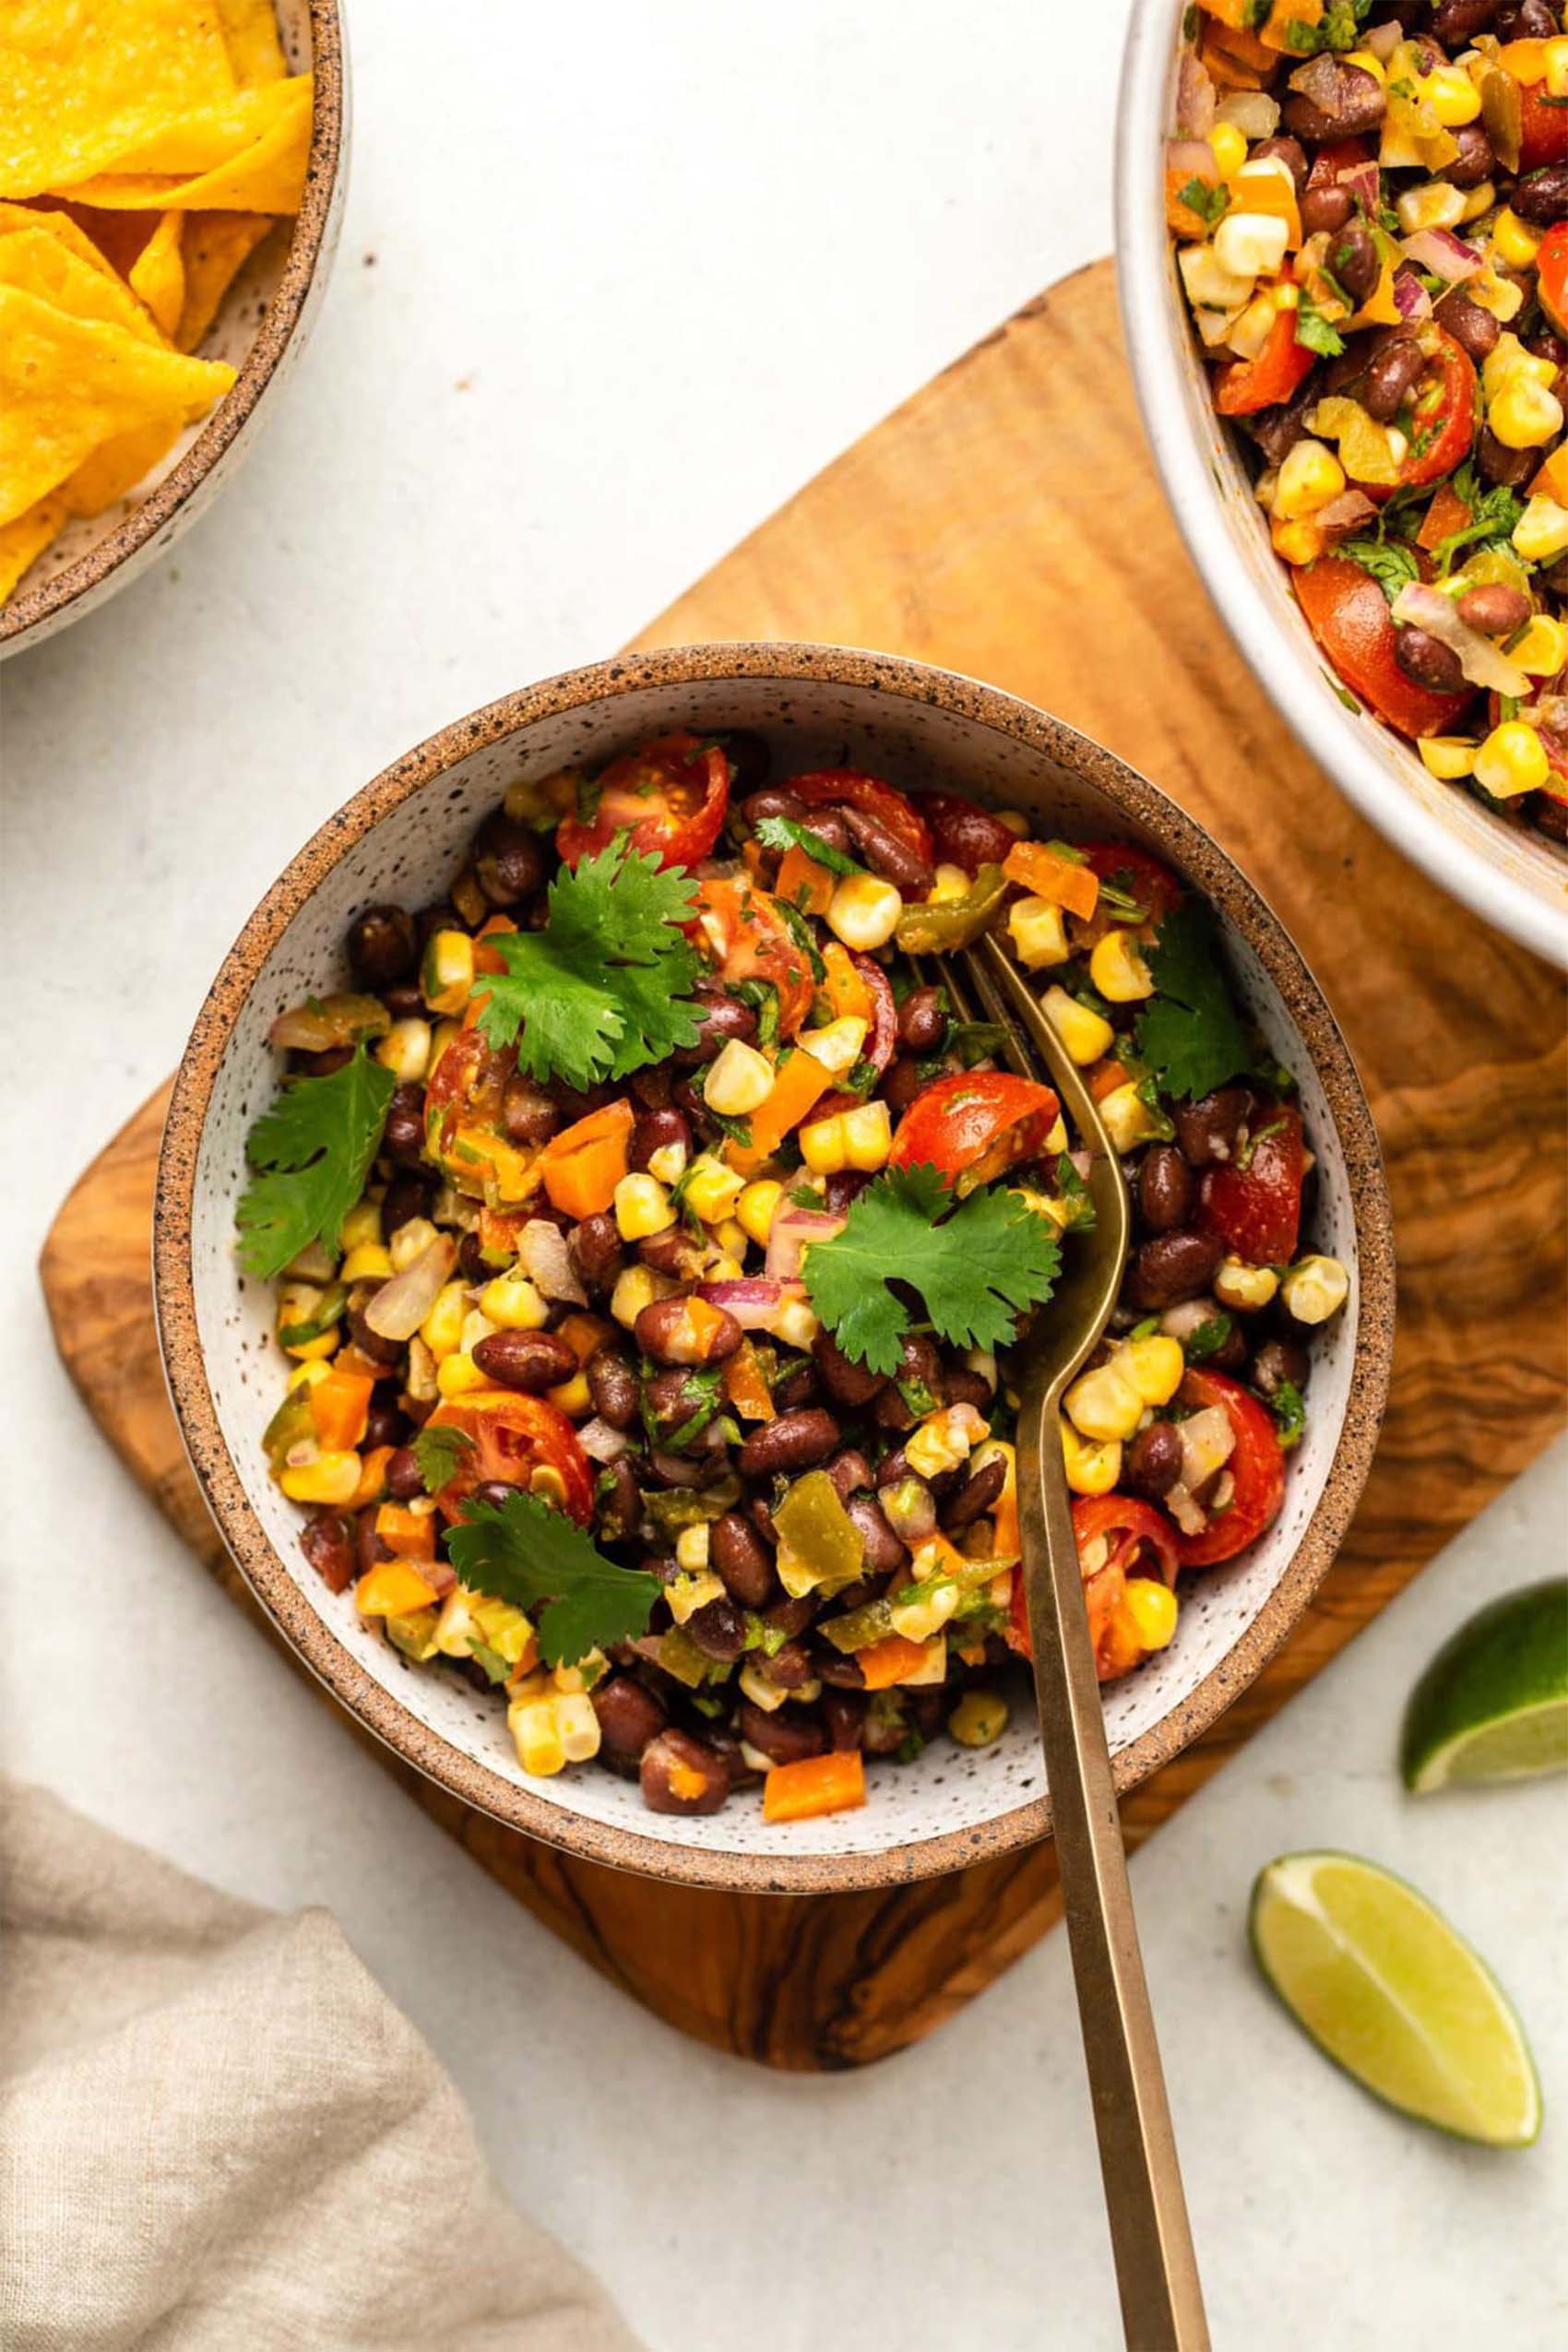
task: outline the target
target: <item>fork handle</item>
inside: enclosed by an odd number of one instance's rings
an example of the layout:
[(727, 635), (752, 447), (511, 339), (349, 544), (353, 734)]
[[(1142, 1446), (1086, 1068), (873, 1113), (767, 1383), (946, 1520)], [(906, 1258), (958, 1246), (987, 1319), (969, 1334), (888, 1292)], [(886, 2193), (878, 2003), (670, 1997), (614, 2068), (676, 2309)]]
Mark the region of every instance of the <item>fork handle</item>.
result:
[(1055, 1844), (1126, 2342), (1132, 2352), (1207, 2352), (1209, 2339), (1152, 2012), (1141, 1957), (1060, 1443), (1055, 1396), (1026, 1395), (1016, 1443), (1022, 1557), (1040, 1728), (1048, 1776)]

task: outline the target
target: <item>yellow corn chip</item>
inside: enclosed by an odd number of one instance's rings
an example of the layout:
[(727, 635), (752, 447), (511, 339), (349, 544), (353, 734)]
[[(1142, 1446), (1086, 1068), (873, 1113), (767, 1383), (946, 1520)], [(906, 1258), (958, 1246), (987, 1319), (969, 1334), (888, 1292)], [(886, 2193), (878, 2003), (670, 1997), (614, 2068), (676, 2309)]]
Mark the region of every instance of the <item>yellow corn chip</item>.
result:
[(112, 167), (116, 159), (168, 120), (222, 103), (235, 89), (236, 77), (219, 10), (198, 0), (6, 0), (0, 14), (0, 196), (22, 197), (68, 186)]
[(172, 339), (182, 351), (195, 350), (204, 339), (236, 274), (273, 226), (272, 215), (232, 211), (184, 213), (184, 304)]
[[(100, 260), (89, 261), (55, 230), (46, 224), (50, 216), (28, 216), (32, 226), (11, 228), (8, 221), (0, 222), (0, 283), (19, 290), (80, 319), (112, 323), (144, 340), (160, 342), (157, 326), (128, 287)], [(22, 211), (23, 208), (6, 208), (7, 213)]]
[(172, 124), (131, 151), (131, 161), (70, 186), (67, 193), (77, 202), (112, 209), (243, 209), (291, 215), (299, 209), (312, 133), (313, 78), (307, 75), (240, 94), (223, 108)]
[(110, 438), (89, 455), (53, 493), (74, 517), (91, 517), (126, 495), (171, 449), (188, 420), (178, 414)]
[(58, 534), (69, 517), (63, 500), (57, 495), (43, 498), (0, 529), (0, 603), (8, 598), (20, 578)]
[(242, 89), (283, 78), (288, 69), (279, 34), (273, 0), (217, 0), (218, 14), (235, 81)]
[(185, 277), (182, 243), (185, 216), (179, 211), (165, 211), (129, 272), (128, 282), (134, 293), (143, 302), (164, 335), (173, 340), (184, 306)]
[[(76, 317), (15, 285), (0, 283), (0, 523), (11, 522), (60, 484), (109, 439), (173, 418), (187, 422), (202, 414), (234, 383), (233, 368), (178, 354), (103, 319)], [(17, 240), (0, 240), (0, 255)]]

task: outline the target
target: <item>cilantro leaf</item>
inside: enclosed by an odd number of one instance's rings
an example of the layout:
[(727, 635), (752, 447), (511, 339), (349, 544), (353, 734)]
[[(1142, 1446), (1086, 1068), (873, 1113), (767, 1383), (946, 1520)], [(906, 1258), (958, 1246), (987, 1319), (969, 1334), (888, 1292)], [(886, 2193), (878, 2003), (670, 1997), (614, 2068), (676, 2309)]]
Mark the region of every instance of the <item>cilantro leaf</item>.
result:
[(1419, 562), (1411, 549), (1402, 541), (1352, 537), (1341, 542), (1334, 552), (1356, 563), (1377, 580), (1391, 606), (1405, 585), (1420, 580)]
[(1345, 348), (1343, 338), (1322, 314), (1308, 302), (1302, 300), (1298, 306), (1294, 338), (1298, 343), (1323, 356), (1334, 357), (1342, 353)]
[(1220, 957), (1218, 920), (1206, 902), (1190, 897), (1163, 916), (1148, 961), (1158, 993), (1137, 1020), (1137, 1052), (1155, 1069), (1165, 1090), (1178, 1097), (1200, 1098), (1248, 1069), (1252, 1059), (1248, 1040), (1230, 997)]
[(784, 851), (793, 847), (801, 849), (809, 859), (837, 876), (853, 876), (866, 870), (819, 834), (799, 822), (775, 814), (762, 819), (756, 826), (755, 839), (765, 848)]
[(1433, 552), (1439, 577), (1448, 576), (1459, 550), (1468, 548), (1503, 549), (1517, 560), (1516, 552), (1511, 544), (1512, 534), (1524, 511), (1523, 503), (1506, 483), (1480, 487), (1471, 460), (1467, 460), (1453, 479), (1451, 488), (1470, 512), (1468, 523), (1441, 540)]
[(598, 1551), (588, 1536), (562, 1512), (518, 1490), (500, 1503), (471, 1502), (447, 1536), (448, 1553), (464, 1586), (528, 1611), (545, 1604), (535, 1623), (542, 1657), (548, 1666), (576, 1664), (590, 1651), (645, 1633), (660, 1586), (652, 1574), (622, 1567)]
[(436, 1494), (457, 1475), (465, 1454), (473, 1448), (475, 1441), (468, 1432), (451, 1424), (425, 1425), (418, 1431), (410, 1443), (427, 1494)]
[(806, 1252), (802, 1269), (812, 1303), (845, 1353), (877, 1372), (893, 1373), (911, 1320), (909, 1307), (888, 1285), (892, 1278), (919, 1292), (935, 1333), (953, 1346), (993, 1348), (1013, 1339), (1020, 1314), (1051, 1296), (1061, 1253), (1054, 1228), (1003, 1186), (978, 1190), (957, 1206), (934, 1167), (890, 1169), (854, 1200), (841, 1232)]
[(1300, 1389), (1288, 1379), (1281, 1379), (1268, 1403), (1277, 1423), (1280, 1445), (1287, 1452), (1300, 1443), (1305, 1428), (1305, 1406)]
[(1208, 228), (1214, 227), (1228, 210), (1230, 201), (1230, 190), (1222, 183), (1209, 183), (1195, 175), (1180, 188), (1176, 199), (1199, 217)]
[(537, 1080), (556, 1076), (577, 1089), (623, 1075), (695, 1041), (699, 1016), (688, 997), (700, 969), (699, 956), (679, 928), (694, 912), (696, 885), (683, 868), (661, 869), (656, 857), (633, 852), (624, 834), (570, 871), (563, 868), (550, 886), (548, 923), (540, 932), (493, 932), (488, 941), (506, 967), (504, 974), (482, 976), (474, 992), (484, 997), (478, 1026), (496, 1049), (517, 1044), (519, 1066)]
[(359, 1201), (378, 1147), (396, 1081), (392, 1072), (369, 1057), (361, 1044), (347, 1063), (327, 1076), (297, 1076), (287, 1081), (273, 1105), (255, 1121), (247, 1138), (246, 1158), (257, 1174), (241, 1197), (236, 1212), (241, 1264), (248, 1273), (265, 1280), (275, 1277), (315, 1240), (335, 1251), (346, 1214)]

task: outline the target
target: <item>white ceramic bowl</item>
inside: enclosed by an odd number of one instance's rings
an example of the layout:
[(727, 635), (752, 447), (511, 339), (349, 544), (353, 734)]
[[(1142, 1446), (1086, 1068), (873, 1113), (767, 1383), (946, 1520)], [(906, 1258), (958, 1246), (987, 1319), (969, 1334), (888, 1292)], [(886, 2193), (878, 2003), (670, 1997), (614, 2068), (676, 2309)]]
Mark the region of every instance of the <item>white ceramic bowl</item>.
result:
[(339, 0), (276, 0), (280, 36), (291, 72), (315, 71), (313, 141), (300, 211), (291, 223), (277, 224), (235, 278), (198, 352), (204, 358), (226, 361), (238, 371), (235, 385), (204, 419), (187, 427), (169, 453), (126, 495), (101, 513), (72, 521), (31, 567), (0, 611), (0, 660), (38, 643), (108, 600), (166, 552), (231, 477), (305, 347), (329, 273), (342, 214), (350, 119), (347, 53)]
[(1505, 825), (1466, 791), (1431, 778), (1411, 748), (1369, 713), (1346, 708), (1275, 555), (1233, 436), (1216, 414), (1175, 270), (1164, 213), (1163, 151), (1171, 128), (1183, 0), (1134, 0), (1121, 88), (1116, 179), (1118, 274), (1123, 329), (1144, 422), (1161, 476), (1192, 555), (1241, 652), (1295, 733), (1360, 813), (1433, 879), (1473, 910), (1544, 957), (1568, 968), (1568, 859), (1538, 835)]
[(600, 760), (673, 726), (752, 728), (771, 740), (779, 771), (848, 758), (911, 787), (935, 783), (1031, 811), (1044, 832), (1125, 837), (1157, 849), (1222, 910), (1236, 978), (1277, 1054), (1297, 1073), (1321, 1179), (1315, 1241), (1349, 1265), (1351, 1298), (1314, 1365), (1310, 1434), (1293, 1461), (1284, 1515), (1246, 1558), (1192, 1580), (1173, 1648), (1106, 1693), (1118, 1785), (1134, 1786), (1215, 1719), (1278, 1645), (1301, 1611), (1345, 1531), (1369, 1465), (1386, 1386), (1393, 1319), (1393, 1256), (1387, 1202), (1372, 1124), (1341, 1036), (1299, 955), (1252, 886), (1192, 819), (1121, 762), (1052, 719), (996, 692), (916, 664), (826, 647), (715, 646), (634, 657), (562, 677), (493, 705), (433, 738), (367, 787), (300, 852), (247, 924), (209, 993), (177, 1076), (160, 1168), (155, 1253), (160, 1334), (172, 1395), (195, 1467), (232, 1550), (279, 1629), (352, 1711), (417, 1766), (496, 1817), (587, 1856), (690, 1883), (791, 1891), (889, 1883), (949, 1869), (1043, 1835), (1050, 1824), (1032, 1716), (1022, 1707), (1000, 1746), (976, 1754), (940, 1740), (913, 1766), (874, 1770), (866, 1809), (790, 1827), (767, 1824), (754, 1791), (707, 1819), (671, 1819), (645, 1810), (636, 1788), (596, 1766), (530, 1780), (517, 1767), (501, 1707), (442, 1671), (410, 1666), (308, 1567), (299, 1549), (303, 1516), (269, 1479), (261, 1436), (281, 1390), (270, 1289), (239, 1275), (232, 1241), (246, 1131), (277, 1083), (268, 1023), (309, 992), (339, 984), (342, 939), (353, 914), (380, 898), (418, 905), (441, 896), (474, 828), (514, 778)]

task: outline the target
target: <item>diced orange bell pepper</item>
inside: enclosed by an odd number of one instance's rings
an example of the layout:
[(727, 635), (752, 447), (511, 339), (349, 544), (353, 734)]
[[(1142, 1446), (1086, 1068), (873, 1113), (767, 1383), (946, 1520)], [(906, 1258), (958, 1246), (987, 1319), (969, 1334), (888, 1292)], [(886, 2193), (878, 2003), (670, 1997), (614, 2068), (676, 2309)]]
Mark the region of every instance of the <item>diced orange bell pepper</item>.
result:
[(360, 1484), (348, 1508), (357, 1512), (381, 1503), (386, 1498), (386, 1469), (395, 1448), (382, 1445), (362, 1455)]
[(1232, 208), (1239, 213), (1259, 214), (1282, 220), (1286, 223), (1288, 249), (1294, 251), (1302, 244), (1302, 228), (1293, 180), (1266, 162), (1260, 165), (1242, 165), (1230, 181)]
[(834, 1075), (811, 1053), (797, 1047), (779, 1066), (772, 1092), (750, 1118), (752, 1143), (748, 1148), (731, 1142), (725, 1146), (725, 1159), (737, 1172), (749, 1173), (768, 1159), (785, 1136), (802, 1122), (821, 1096), (835, 1085)]
[(1113, 1057), (1108, 1057), (1086, 1069), (1083, 1075), (1092, 1099), (1098, 1102), (1104, 1100), (1108, 1095), (1128, 1081), (1129, 1072), (1124, 1064)]
[(1211, 78), (1222, 89), (1262, 89), (1278, 64), (1277, 55), (1245, 30), (1210, 23), (1205, 29), (1199, 49), (1199, 61)]
[(1443, 539), (1466, 528), (1470, 519), (1470, 509), (1445, 481), (1437, 489), (1417, 534), (1417, 544), (1429, 552), (1434, 550)]
[(866, 1799), (863, 1762), (860, 1750), (831, 1752), (772, 1768), (766, 1776), (764, 1789), (764, 1818), (775, 1822), (799, 1821), (864, 1805)]
[(437, 1517), (434, 1513), (417, 1513), (389, 1500), (377, 1510), (374, 1532), (398, 1557), (417, 1561), (434, 1562)]
[(742, 1419), (766, 1421), (776, 1417), (776, 1408), (754, 1345), (746, 1337), (724, 1366), (722, 1383), (727, 1401)]
[(399, 1558), (376, 1564), (359, 1582), (355, 1589), (356, 1608), (364, 1616), (405, 1616), (430, 1605), (437, 1598), (434, 1590), (413, 1563)]
[(1041, 843), (1020, 839), (1009, 851), (1002, 867), (1005, 876), (1049, 903), (1058, 905), (1085, 921), (1092, 920), (1099, 903), (1099, 879), (1092, 867), (1063, 858)]
[(339, 1349), (333, 1360), (332, 1368), (334, 1373), (371, 1380), (372, 1384), (393, 1376), (393, 1367), (375, 1363), (350, 1343)]
[(356, 1450), (365, 1434), (374, 1385), (368, 1378), (358, 1377), (335, 1367), (311, 1387), (309, 1394), (311, 1412), (323, 1451), (346, 1452)]
[(881, 1640), (860, 1650), (855, 1655), (868, 1690), (880, 1690), (894, 1686), (912, 1674), (917, 1674), (927, 1662), (928, 1645), (890, 1633)]
[(730, 1318), (719, 1309), (695, 1294), (685, 1300), (686, 1324), (692, 1347), (699, 1361), (706, 1363), (717, 1340), (720, 1337)]
[(801, 909), (807, 916), (825, 917), (832, 898), (835, 885), (834, 875), (797, 845), (791, 845), (782, 859), (773, 891), (778, 898)]
[(870, 988), (856, 968), (848, 951), (839, 942), (827, 943), (822, 952), (826, 976), (823, 985), (835, 1018), (847, 1016), (872, 1019), (873, 1008)]
[(1568, 506), (1568, 440), (1558, 445), (1544, 461), (1531, 481), (1529, 490), (1531, 495), (1544, 495), (1560, 505)]
[(607, 1212), (612, 1205), (615, 1188), (629, 1169), (629, 1141), (636, 1116), (629, 1101), (623, 1097), (562, 1131), (546, 1146), (542, 1161), (543, 1186), (553, 1206), (578, 1219)]
[(1261, 42), (1267, 49), (1283, 53), (1297, 51), (1298, 46), (1290, 30), (1295, 24), (1309, 29), (1315, 28), (1323, 19), (1324, 0), (1273, 0), (1271, 10), (1260, 32)]
[(556, 1329), (556, 1336), (564, 1339), (576, 1354), (579, 1366), (586, 1365), (588, 1360), (605, 1341), (615, 1335), (615, 1326), (606, 1319), (583, 1311), (575, 1311), (563, 1318)]

